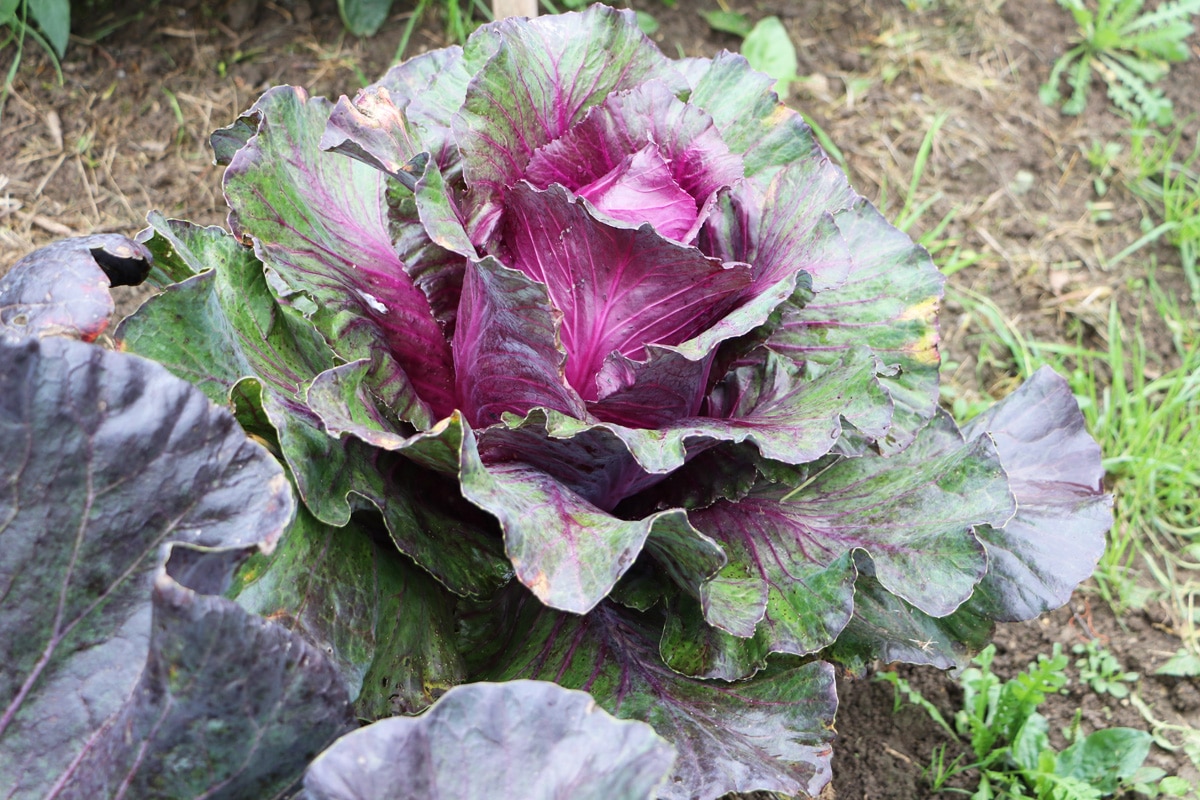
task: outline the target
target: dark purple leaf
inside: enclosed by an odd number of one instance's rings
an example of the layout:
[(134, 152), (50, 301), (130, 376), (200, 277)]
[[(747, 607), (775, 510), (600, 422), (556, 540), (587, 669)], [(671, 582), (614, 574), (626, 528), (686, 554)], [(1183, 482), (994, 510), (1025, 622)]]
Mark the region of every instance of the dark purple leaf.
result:
[(114, 310), (109, 287), (141, 284), (151, 267), (151, 255), (141, 244), (117, 234), (100, 234), (58, 241), (35, 251), (16, 262), (8, 273), (0, 277), (0, 335), (15, 338), (30, 336), (68, 336), (91, 342), (104, 331)]
[[(584, 618), (549, 610), (525, 593), (508, 592), (493, 610), (464, 617), (462, 643), (478, 678), (492, 680), (534, 678), (588, 691), (599, 705), (618, 717), (645, 721), (677, 748), (674, 772), (658, 796), (664, 800), (712, 800), (727, 793), (760, 790), (816, 796), (830, 778), (832, 725), (836, 704), (832, 666), (821, 662), (769, 669), (750, 680), (733, 683), (685, 678), (662, 663), (658, 650), (662, 627), (653, 614), (638, 614), (605, 602)], [(511, 625), (498, 637), (495, 613)]]
[(212, 554), (188, 553), (186, 571), (206, 573), (210, 585), (194, 590), (173, 579), (172, 564), (182, 553), (177, 545), (165, 568), (159, 570), (153, 585), (150, 643), (144, 671), (124, 707), (90, 738), (81, 754), (46, 797), (86, 799), (123, 796), (189, 798), (226, 797), (273, 797), (295, 784), (311, 758), (355, 724), (353, 711), (339, 674), (322, 650), (281, 626), (250, 614), (228, 599), (207, 594), (228, 581), (231, 563)]
[(989, 570), (971, 602), (973, 610), (1000, 621), (1027, 620), (1065, 604), (1077, 586), (1091, 575), (1105, 547), (1105, 534), (1112, 524), (1112, 497), (1104, 492), (1100, 448), (1087, 432), (1084, 419), (1065, 380), (1044, 366), (1017, 390), (966, 426), (965, 434), (971, 438), (991, 435), (1017, 501), (1017, 515), (1005, 525), (986, 526), (978, 530), (988, 552)]
[(702, 407), (714, 353), (710, 353), (698, 359), (693, 359), (676, 348), (648, 345), (644, 360), (636, 360), (619, 353), (612, 354), (603, 362), (595, 379), (599, 399), (586, 404), (588, 411), (597, 419), (637, 429), (660, 429), (698, 415)]
[(152, 362), (75, 342), (53, 338), (0, 345), (0, 487), (0, 581), (6, 600), (0, 607), (0, 771), (18, 796), (42, 796), (85, 749), (95, 731), (121, 709), (133, 689), (149, 648), (150, 587), (162, 547), (174, 541), (236, 556), (257, 548), (270, 551), (293, 514), (293, 497), (280, 468), (261, 448), (247, 440), (235, 421), (191, 386)]
[(625, 498), (660, 480), (661, 462), (682, 464), (685, 455), (681, 450), (664, 455), (647, 446), (644, 453), (652, 463), (639, 463), (629, 444), (620, 437), (614, 425), (592, 425), (562, 414), (535, 409), (522, 419), (507, 418), (503, 424), (478, 432), (479, 450), (484, 463), (522, 462), (545, 473), (594, 505), (609, 511)]
[(719, 192), (712, 205), (697, 238), (696, 245), (707, 255), (729, 262), (751, 262), (756, 246), (761, 222), (762, 200), (750, 182), (739, 179), (728, 189)]
[(502, 797), (529, 800), (651, 800), (671, 768), (674, 752), (647, 724), (615, 720), (597, 706), (590, 696), (545, 682), (515, 681), (499, 684), (473, 684), (454, 688), (422, 716), (386, 719), (341, 738), (312, 764), (303, 780), (307, 800), (385, 800), (420, 797), (424, 800), (462, 800), (466, 798)]

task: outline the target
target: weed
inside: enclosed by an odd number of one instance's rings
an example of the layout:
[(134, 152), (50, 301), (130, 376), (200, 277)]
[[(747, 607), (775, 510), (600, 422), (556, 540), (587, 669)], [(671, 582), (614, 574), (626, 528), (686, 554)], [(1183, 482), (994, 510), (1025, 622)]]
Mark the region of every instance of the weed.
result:
[(1150, 206), (1154, 216), (1162, 220), (1160, 228), (1170, 243), (1178, 248), (1183, 268), (1195, 303), (1200, 304), (1200, 198), (1200, 171), (1196, 168), (1200, 157), (1200, 142), (1182, 161), (1176, 158), (1182, 134), (1182, 127), (1166, 135), (1137, 126), (1130, 134), (1131, 145), (1129, 187), (1132, 192)]
[(946, 764), (946, 745), (937, 749), (925, 774), (934, 793), (965, 791), (946, 786), (951, 779), (970, 772), (979, 782), (972, 798), (1031, 797), (1040, 800), (1097, 800), (1134, 787), (1153, 797), (1178, 790), (1181, 780), (1141, 768), (1153, 740), (1151, 733), (1131, 728), (1111, 728), (1080, 735), (1078, 717), (1071, 731), (1071, 743), (1060, 752), (1050, 744), (1048, 720), (1038, 710), (1048, 696), (1062, 691), (1069, 680), (1064, 671), (1070, 661), (1057, 644), (1051, 656), (1039, 655), (1037, 662), (1011, 680), (1003, 681), (991, 669), (995, 653), (994, 645), (986, 647), (959, 678), (964, 693), (962, 709), (955, 713), (953, 727), (947, 724), (940, 711), (894, 672), (879, 673), (878, 678), (894, 685), (898, 707), (902, 697), (926, 710), (931, 718), (959, 742), (969, 747), (972, 762), (963, 754)]
[(752, 25), (744, 14), (733, 12), (722, 2), (721, 10), (699, 11), (712, 29), (738, 36), (744, 40), (741, 53), (755, 70), (765, 73), (776, 80), (775, 90), (782, 100), (787, 97), (790, 84), (798, 80), (798, 62), (796, 49), (779, 17), (769, 16)]
[(1105, 648), (1097, 640), (1091, 640), (1085, 644), (1077, 644), (1071, 650), (1081, 657), (1074, 662), (1081, 680), (1097, 694), (1107, 694), (1118, 700), (1128, 697), (1131, 687), (1140, 677), (1138, 673), (1125, 671), (1113, 653)]
[(1163, 3), (1153, 10), (1142, 14), (1145, 0), (1095, 0), (1094, 6), (1087, 0), (1058, 0), (1059, 4), (1072, 14), (1078, 26), (1081, 40), (1057, 60), (1039, 94), (1044, 104), (1056, 105), (1063, 101), (1058, 86), (1065, 76), (1071, 95), (1062, 105), (1063, 113), (1077, 115), (1085, 109), (1093, 70), (1105, 79), (1110, 98), (1118, 108), (1135, 118), (1146, 119), (1160, 125), (1170, 125), (1174, 116), (1171, 102), (1161, 91), (1151, 85), (1167, 74), (1169, 62), (1185, 61), (1188, 53), (1186, 39), (1193, 31), (1189, 18), (1200, 11), (1200, 0), (1179, 0)]
[(23, 56), (25, 39), (30, 38), (45, 50), (55, 69), (60, 85), (63, 81), (59, 59), (64, 54), (69, 35), (70, 17), (70, 5), (52, 0), (0, 0), (0, 50), (14, 42), (16, 51), (0, 88), (0, 117)]
[(1084, 154), (1095, 175), (1093, 177), (1093, 187), (1097, 196), (1102, 197), (1107, 193), (1109, 182), (1113, 177), (1116, 170), (1115, 165), (1123, 151), (1119, 143), (1094, 141), (1091, 146)]

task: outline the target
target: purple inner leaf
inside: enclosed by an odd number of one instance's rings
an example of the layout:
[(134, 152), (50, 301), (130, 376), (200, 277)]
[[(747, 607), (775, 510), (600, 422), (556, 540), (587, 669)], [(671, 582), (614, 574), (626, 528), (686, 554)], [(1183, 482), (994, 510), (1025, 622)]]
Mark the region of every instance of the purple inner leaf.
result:
[[(490, 242), (501, 218), (506, 192), (521, 179), (535, 150), (565, 134), (610, 94), (632, 89), (650, 81), (662, 81), (671, 93), (684, 93), (688, 87), (671, 63), (638, 28), (633, 13), (596, 4), (583, 13), (546, 16), (532, 25), (512, 17), (484, 27), (468, 44), (463, 59), (478, 68), (467, 89), (465, 100), (452, 126), (462, 154), (466, 181), (470, 189), (468, 231), (476, 244)], [(616, 161), (646, 144), (623, 150)]]
[[(534, 153), (524, 175), (538, 189), (557, 183), (588, 197), (588, 187), (611, 180), (614, 174), (623, 175), (630, 160), (651, 151), (660, 157), (663, 165), (654, 168), (663, 175), (654, 183), (675, 188), (693, 200), (686, 228), (677, 222), (678, 235), (664, 229), (652, 216), (637, 216), (639, 196), (633, 193), (621, 198), (626, 216), (603, 209), (617, 219), (629, 222), (651, 221), (662, 234), (687, 243), (694, 239), (700, 225), (696, 209), (707, 209), (718, 191), (742, 178), (741, 158), (729, 151), (706, 112), (678, 100), (666, 86), (654, 80), (632, 90), (614, 94), (589, 112), (581, 123)], [(643, 194), (640, 198), (652, 213), (662, 199)]]
[(552, 304), (563, 314), (561, 339), (568, 356), (566, 378), (587, 400), (598, 399), (597, 375), (610, 352), (641, 360), (647, 344), (678, 344), (710, 326), (730, 311), (741, 290), (749, 284), (749, 270), (743, 265), (727, 265), (702, 255), (699, 250), (667, 241), (646, 225), (636, 230), (608, 227), (594, 218), (580, 202), (571, 200), (561, 186), (540, 192), (523, 180), (511, 190), (504, 234), (517, 269), (547, 286)]
[(656, 146), (652, 144), (625, 159), (607, 174), (578, 190), (578, 194), (591, 202), (601, 211), (618, 220), (636, 225), (649, 222), (662, 236), (681, 241), (695, 224), (697, 215), (695, 200), (676, 183), (666, 162)]
[(523, 415), (536, 406), (557, 410), (578, 418), (586, 414), (583, 402), (565, 381), (563, 375), (564, 355), (556, 339), (556, 313), (550, 305), (545, 286), (534, 282), (520, 272), (508, 269), (491, 257), (468, 266), (462, 294), (454, 346), (459, 406), (472, 426), (482, 427), (495, 423), (507, 412)]

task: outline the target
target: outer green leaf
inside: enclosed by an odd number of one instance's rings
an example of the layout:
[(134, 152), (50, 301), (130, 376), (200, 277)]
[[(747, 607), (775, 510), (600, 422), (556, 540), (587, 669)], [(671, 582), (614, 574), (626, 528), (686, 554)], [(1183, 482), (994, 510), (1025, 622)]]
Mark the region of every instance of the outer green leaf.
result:
[(375, 719), (395, 713), (413, 713), (427, 707), (438, 693), (465, 680), (465, 670), (453, 645), (452, 598), (441, 586), (392, 551), (381, 549), (364, 528), (353, 520), (343, 529), (324, 525), (302, 510), (273, 557), (254, 557), (241, 569), (230, 595), (246, 610), (268, 617), (326, 652), (336, 664), (360, 718)]
[(855, 583), (853, 615), (832, 646), (821, 655), (856, 672), (862, 672), (874, 662), (903, 662), (945, 669), (964, 666), (989, 640), (995, 628), (994, 622), (973, 612), (969, 601), (950, 615), (939, 618), (931, 617), (888, 591), (875, 578), (860, 574)]
[(886, 369), (899, 369), (895, 375), (885, 371), (879, 378), (895, 404), (894, 422), (887, 437), (878, 443), (887, 453), (906, 447), (934, 413), (937, 404), (939, 354), (936, 316), (945, 280), (923, 249), (914, 244), (906, 235), (889, 225), (865, 200), (834, 217), (854, 260), (845, 284), (818, 294), (805, 305), (791, 304), (782, 311), (780, 326), (769, 337), (767, 345), (796, 359), (824, 365), (834, 363), (846, 349), (869, 346)]
[(742, 153), (746, 173), (759, 188), (764, 188), (779, 168), (809, 158), (822, 156), (811, 130), (798, 113), (780, 104), (772, 88), (774, 79), (752, 69), (744, 57), (725, 52), (710, 61), (698, 60), (685, 64), (693, 91), (689, 100), (711, 114), (725, 141), (733, 152)]
[(742, 637), (755, 633), (755, 622), (771, 631), (772, 650), (803, 654), (828, 646), (850, 619), (855, 571), (848, 556), (859, 549), (871, 557), (862, 563), (888, 590), (933, 616), (946, 616), (967, 599), (987, 567), (983, 549), (971, 530), (976, 525), (1008, 520), (1015, 506), (993, 446), (986, 437), (964, 444), (950, 419), (939, 415), (908, 449), (893, 457), (836, 458), (815, 466), (813, 474), (797, 490), (788, 484), (765, 484), (737, 502), (723, 501), (689, 515), (696, 526), (724, 546), (730, 562), (700, 590), (708, 621)]
[[(261, 264), (252, 252), (216, 228), (202, 228), (152, 217), (153, 232), (146, 243), (164, 264), (175, 263), (199, 273), (150, 300), (117, 330), (125, 349), (155, 358), (205, 391), (214, 402), (226, 403), (239, 382), (252, 377), (257, 387), (243, 386), (240, 416), (244, 424), (276, 442), (309, 509), (325, 523), (340, 526), (349, 521), (353, 497), (363, 497), (380, 510), (397, 545), (458, 593), (486, 593), (503, 584), (508, 574), (488, 521), (459, 499), (459, 511), (451, 510), (458, 495), (452, 483), (438, 490), (447, 498), (421, 502), (413, 487), (439, 481), (435, 476), (419, 476), (417, 468), (390, 454), (377, 452), (369, 443), (402, 441), (413, 457), (457, 475), (459, 458), (454, 425), (441, 425), (429, 436), (409, 440), (395, 420), (382, 413), (364, 385), (368, 361), (332, 369), (333, 355), (311, 325), (290, 308), (279, 306), (268, 289)], [(330, 415), (337, 391), (325, 387), (349, 370), (354, 378), (346, 383), (356, 398), (352, 413), (343, 398), (345, 414), (374, 415), (370, 423), (379, 439), (343, 442), (330, 437), (320, 411)], [(439, 531), (449, 531), (450, 543), (439, 543)], [(262, 414), (256, 425), (246, 416)], [(449, 445), (439, 445), (444, 434), (450, 437)]]
[(788, 274), (800, 269), (810, 274), (812, 290), (819, 296), (844, 284), (854, 267), (854, 260), (858, 255), (834, 221), (833, 215), (852, 206), (859, 198), (850, 187), (845, 175), (826, 159), (813, 156), (799, 160), (780, 170), (765, 187), (762, 198), (761, 220), (751, 260), (755, 273), (755, 288), (774, 284)]
[(414, 152), (430, 152), (447, 180), (456, 180), (461, 171), (458, 149), (451, 131), (451, 122), (463, 102), (472, 73), (464, 63), (462, 49), (456, 45), (424, 53), (392, 67), (379, 81), (364, 88), (357, 93), (354, 103), (357, 107), (366, 95), (374, 95), (381, 100), (385, 96), (398, 109), (402, 110), (406, 130), (416, 145)]
[[(836, 704), (831, 666), (818, 662), (798, 667), (777, 668), (736, 684), (697, 680), (680, 675), (663, 664), (658, 654), (661, 622), (604, 602), (585, 618), (552, 611), (527, 594), (509, 592), (491, 613), (468, 615), (463, 621), (463, 645), (477, 677), (493, 680), (522, 678), (551, 679), (565, 687), (586, 689), (601, 707), (621, 718), (643, 720), (677, 748), (674, 772), (658, 795), (665, 800), (712, 800), (729, 792), (761, 790), (816, 796), (829, 779), (831, 727)], [(496, 636), (496, 618), (515, 621), (503, 636)]]
[[(385, 85), (375, 84), (360, 92), (353, 103), (343, 96), (330, 114), (329, 121), (320, 143), (321, 148), (348, 155), (389, 175), (414, 194), (416, 208), (426, 241), (471, 260), (477, 255), (463, 227), (456, 204), (451, 197), (437, 159), (441, 153), (449, 170), (457, 169), (457, 150), (446, 152), (453, 145), (442, 140), (449, 134), (438, 126), (425, 133), (407, 118), (409, 109), (413, 110), (419, 124), (423, 107), (406, 94), (407, 84), (400, 87), (401, 97), (394, 99)], [(399, 81), (401, 76), (389, 72), (390, 84)], [(420, 76), (409, 75), (410, 80), (418, 81)], [(412, 265), (406, 263), (409, 274), (413, 274)]]
[(984, 436), (965, 443), (950, 417), (940, 410), (907, 450), (891, 457), (846, 458), (822, 473), (785, 502), (786, 514), (809, 519), (809, 530), (822, 530), (831, 535), (823, 545), (838, 551), (831, 541), (854, 542), (869, 554), (877, 577), (890, 590), (933, 616), (944, 616), (959, 605), (982, 574), (981, 546), (972, 531), (975, 526), (1009, 520), (1016, 507), (993, 443)]
[[(308, 396), (331, 430), (351, 434), (344, 442), (348, 455), (364, 440), (460, 479), (462, 495), (499, 520), (507, 553), (519, 578), (549, 605), (584, 612), (609, 592), (652, 536), (658, 556), (673, 564), (678, 561), (694, 583), (712, 574), (723, 561), (718, 547), (691, 527), (682, 511), (657, 512), (635, 520), (616, 518), (607, 509), (622, 497), (633, 493), (648, 475), (638, 468), (619, 439), (556, 414), (554, 419), (576, 426), (578, 437), (556, 438), (545, 429), (546, 415), (539, 410), (510, 430), (496, 428), (482, 432), (480, 441), (454, 416), (428, 433), (407, 437), (389, 431), (364, 408), (370, 403), (359, 393), (362, 365), (347, 365), (319, 376)], [(387, 519), (390, 508), (400, 507), (416, 518), (422, 513), (438, 518), (431, 498), (458, 494), (447, 488), (414, 494), (394, 484), (394, 478), (377, 479), (350, 460), (334, 463), (318, 458), (330, 467), (327, 478), (336, 486), (343, 486), (348, 473), (363, 483), (353, 489), (379, 505)], [(403, 527), (412, 543), (396, 540), (401, 549), (446, 581), (435, 565), (443, 561), (461, 565), (462, 556), (447, 560), (446, 551), (462, 551), (480, 533), (456, 531), (440, 549), (421, 525)], [(470, 573), (456, 568), (450, 588), (459, 593), (477, 594), (481, 575), (495, 575), (495, 569), (482, 570), (472, 583)], [(440, 480), (397, 462), (396, 472), (430, 488)]]
[(682, 596), (675, 599), (669, 607), (660, 646), (660, 652), (665, 663), (672, 669), (681, 674), (698, 678), (734, 681), (752, 676), (764, 668), (771, 650), (769, 634), (765, 626), (750, 638), (738, 637), (706, 623), (700, 603), (689, 597)]
[(468, 211), (468, 231), (476, 245), (489, 240), (502, 212), (506, 190), (518, 182), (535, 149), (559, 137), (581, 120), (589, 108), (603, 101), (611, 92), (632, 89), (650, 80), (664, 81), (675, 95), (688, 89), (669, 61), (640, 30), (634, 13), (594, 4), (582, 13), (542, 17), (532, 21), (512, 17), (483, 27), (472, 36), (464, 56), (469, 65), (479, 64), (453, 126), (462, 155), (466, 180), (472, 191), (472, 206)]
[(275, 392), (298, 398), (304, 385), (318, 373), (333, 366), (333, 353), (314, 328), (292, 309), (280, 306), (270, 292), (262, 265), (253, 251), (217, 227), (203, 228), (151, 214), (151, 228), (140, 237), (155, 256), (155, 264), (177, 276), (186, 269), (193, 273), (151, 299), (118, 327), (116, 335), (125, 350), (154, 359), (201, 389), (214, 403), (225, 404), (234, 385), (244, 377), (257, 377)]
[(248, 441), (230, 414), (212, 406), (197, 390), (149, 361), (61, 339), (31, 340), (16, 345), (0, 342), (0, 497), (0, 581), (6, 600), (0, 607), (0, 772), (15, 797), (40, 797), (84, 750), (93, 731), (119, 710), (136, 683), (149, 646), (149, 586), (161, 546), (172, 541), (239, 556), (250, 549), (271, 550), (293, 513), (293, 498), (279, 466), (259, 447)]
[(31, 253), (18, 261), (0, 280), (0, 336), (17, 339), (29, 336), (66, 336), (92, 341), (105, 330), (115, 307), (108, 287), (141, 284), (150, 268), (150, 254), (142, 245), (113, 233), (61, 240)]
[(453, 689), (425, 714), (416, 718), (390, 718), (343, 737), (313, 762), (304, 779), (307, 800), (385, 800), (420, 797), (426, 800), (460, 800), (464, 798), (507, 797), (529, 800), (650, 800), (668, 772), (674, 755), (672, 748), (643, 723), (617, 721), (600, 709), (586, 693), (566, 690), (551, 683), (516, 681), (500, 684), (473, 684)]
[[(90, 739), (87, 749), (48, 797), (78, 798), (135, 797), (273, 797), (293, 785), (312, 756), (356, 723), (337, 671), (321, 650), (282, 627), (246, 612), (228, 599), (201, 593), (215, 591), (229, 580), (230, 560), (209, 553), (187, 552), (177, 546), (154, 580), (152, 634), (144, 672), (124, 708)], [(174, 578), (196, 584), (194, 591)]]
[(639, 520), (623, 520), (603, 511), (550, 475), (519, 461), (485, 463), (479, 456), (472, 436), (464, 445), (461, 479), (464, 496), (499, 519), (504, 535), (506, 549), (518, 577), (545, 605), (582, 614), (594, 607), (610, 590), (639, 555), (649, 535), (685, 541), (698, 537), (682, 509), (659, 512)]
[[(752, 441), (764, 457), (786, 464), (798, 465), (813, 461), (829, 452), (842, 433), (842, 420), (852, 408), (863, 408), (852, 418), (858, 431), (879, 438), (889, 429), (891, 406), (879, 389), (874, 356), (864, 351), (850, 351), (842, 363), (815, 377), (807, 377), (790, 361), (767, 350), (758, 350), (745, 360), (752, 362), (731, 371), (709, 396), (709, 410), (717, 420), (692, 422), (693, 429), (721, 441)], [(688, 428), (686, 422), (668, 429), (671, 433)], [(875, 401), (868, 406), (856, 404), (867, 397)], [(721, 431), (723, 424), (730, 429), (726, 432)]]
[[(495, 591), (512, 577), (494, 521), (463, 499), (456, 480), (433, 471), (453, 455), (454, 463), (459, 463), (462, 435), (461, 421), (456, 414), (422, 435), (400, 440), (412, 456), (382, 448), (353, 436), (330, 437), (316, 411), (300, 402), (269, 394), (250, 397), (279, 433), (280, 447), (290, 469), (308, 485), (305, 503), (319, 520), (339, 527), (347, 524), (353, 511), (364, 508), (378, 510), (396, 547), (436, 577), (448, 589), (458, 595), (483, 596)], [(389, 438), (379, 434), (377, 442)]]
[(253, 118), (243, 115), (230, 124), (213, 132), (209, 138), (209, 143), (214, 152), (214, 160), (217, 165), (228, 166), (236, 152), (245, 146), (256, 133), (257, 123)]
[(322, 149), (342, 153), (377, 169), (394, 178), (411, 191), (415, 188), (416, 179), (428, 163), (429, 154), (422, 151), (420, 142), (416, 141), (402, 108), (395, 105), (386, 89), (369, 87), (359, 93), (353, 104), (343, 95), (332, 110), (320, 144)]
[(425, 428), (453, 410), (453, 369), (449, 347), (423, 292), (410, 279), (394, 250), (385, 199), (386, 176), (354, 160), (322, 152), (318, 147), (330, 113), (328, 102), (291, 87), (278, 87), (267, 92), (246, 115), (257, 121), (257, 134), (234, 155), (225, 174), (225, 191), (231, 206), (230, 225), (238, 237), (255, 240), (256, 251), (272, 272), (272, 288), (281, 301), (309, 316), (340, 357), (348, 361), (368, 357), (373, 363), (372, 388), (403, 418)]
[(315, 378), (309, 387), (306, 397), (307, 406), (318, 416), (325, 431), (335, 438), (343, 438), (347, 434), (384, 450), (400, 451), (411, 460), (440, 473), (457, 476), (459, 469), (464, 426), (460, 415), (456, 413), (440, 421), (430, 430), (409, 435), (366, 390), (365, 379), (370, 367), (369, 362), (362, 360), (330, 369)]

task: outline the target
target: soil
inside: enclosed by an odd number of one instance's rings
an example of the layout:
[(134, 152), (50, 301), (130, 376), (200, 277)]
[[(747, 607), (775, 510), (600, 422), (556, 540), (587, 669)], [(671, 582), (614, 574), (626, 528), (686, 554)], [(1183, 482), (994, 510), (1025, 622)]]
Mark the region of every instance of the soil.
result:
[[(1112, 257), (1141, 235), (1142, 208), (1119, 187), (1099, 196), (1085, 153), (1096, 142), (1121, 142), (1127, 123), (1112, 112), (1097, 81), (1085, 114), (1071, 119), (1039, 102), (1036, 90), (1075, 32), (1070, 16), (1049, 0), (945, 0), (922, 12), (886, 0), (730, 0), (726, 4), (754, 20), (771, 13), (781, 17), (798, 48), (801, 77), (789, 101), (807, 112), (844, 154), (854, 186), (895, 218), (909, 185), (921, 141), (937, 115), (947, 114), (913, 200), (932, 203), (909, 231), (916, 237), (953, 213), (943, 237), (980, 255), (977, 263), (954, 276), (942, 323), (950, 392), (964, 399), (1004, 395), (1015, 383), (1006, 361), (981, 350), (981, 321), (953, 298), (970, 289), (992, 300), (1014, 328), (1030, 338), (1069, 342), (1104, 338), (1110, 302), (1131, 322), (1139, 315), (1135, 295), (1150, 269), (1170, 296), (1189, 301), (1176, 252), (1147, 247), (1111, 268)], [(0, 123), (0, 274), (28, 251), (65, 235), (138, 231), (150, 209), (206, 224), (223, 224), (226, 210), (206, 139), (272, 85), (289, 82), (335, 99), (382, 74), (391, 62), (412, 4), (399, 0), (379, 36), (364, 41), (343, 33), (333, 0), (239, 0), (211, 5), (192, 0), (168, 0), (150, 7), (76, 4), (72, 41), (58, 82), (49, 59), (28, 48)], [(1181, 645), (1165, 607), (1128, 612), (1118, 620), (1086, 584), (1068, 607), (1034, 622), (1000, 627), (995, 672), (1009, 678), (1058, 642), (1066, 647), (1098, 636), (1127, 669), (1141, 673), (1137, 692), (1157, 721), (1200, 729), (1200, 692), (1194, 682), (1152, 674)], [(832, 794), (844, 800), (909, 800), (931, 796), (923, 768), (942, 744), (951, 758), (961, 750), (920, 710), (907, 705), (894, 714), (892, 688), (881, 681), (842, 679)], [(738, 39), (711, 30), (696, 12), (719, 2), (634, 0), (661, 23), (655, 37), (666, 53), (700, 56), (738, 47)], [(1117, 725), (1151, 728), (1134, 704), (1089, 691), (1073, 670), (1069, 693), (1046, 702), (1052, 732), (1069, 727), (1080, 709), (1083, 731)], [(1200, 109), (1200, 58), (1192, 57), (1161, 83), (1182, 118)], [(952, 678), (932, 669), (898, 668), (950, 719), (962, 695)], [(1195, 782), (1200, 776), (1183, 752), (1155, 747), (1149, 762)], [(1141, 321), (1148, 345), (1168, 367), (1172, 356), (1170, 331), (1149, 315)], [(430, 18), (414, 32), (409, 55), (447, 44), (440, 20)], [(142, 296), (127, 289), (119, 307), (130, 311)], [(11, 46), (0, 53), (4, 70), (14, 54)], [(1171, 728), (1157, 728), (1171, 745)]]

